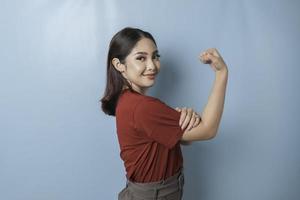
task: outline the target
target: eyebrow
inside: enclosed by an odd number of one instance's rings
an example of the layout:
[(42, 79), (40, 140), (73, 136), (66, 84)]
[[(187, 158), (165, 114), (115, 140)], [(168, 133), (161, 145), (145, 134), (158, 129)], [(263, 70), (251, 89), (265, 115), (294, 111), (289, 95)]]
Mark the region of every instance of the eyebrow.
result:
[[(149, 53), (145, 52), (138, 52), (133, 55), (138, 54), (142, 54), (147, 55)], [(152, 54), (157, 53), (158, 53), (158, 50), (156, 50), (152, 52), (154, 53)]]

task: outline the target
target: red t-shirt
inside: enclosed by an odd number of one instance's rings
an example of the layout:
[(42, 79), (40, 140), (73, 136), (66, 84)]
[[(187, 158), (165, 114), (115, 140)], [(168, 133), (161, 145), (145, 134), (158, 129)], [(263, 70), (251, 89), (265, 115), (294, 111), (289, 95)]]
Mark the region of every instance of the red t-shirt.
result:
[(155, 97), (146, 96), (136, 92), (132, 92), (128, 89), (121, 92), (116, 109), (116, 125), (118, 138), (120, 149), (120, 156), (124, 163), (126, 171), (126, 176), (130, 181), (141, 182), (148, 182), (159, 181), (167, 178), (175, 174), (183, 165), (183, 159), (180, 144), (180, 140), (184, 132), (179, 125), (180, 113)]

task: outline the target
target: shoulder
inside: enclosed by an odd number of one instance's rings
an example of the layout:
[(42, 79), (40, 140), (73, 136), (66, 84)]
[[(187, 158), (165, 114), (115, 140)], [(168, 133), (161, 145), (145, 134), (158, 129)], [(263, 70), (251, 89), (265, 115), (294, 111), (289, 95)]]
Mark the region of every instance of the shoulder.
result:
[(148, 114), (155, 113), (157, 113), (155, 115), (159, 114), (160, 113), (170, 114), (170, 111), (172, 114), (177, 113), (177, 111), (163, 101), (158, 98), (151, 96), (144, 95), (140, 94), (141, 93), (127, 91), (124, 95), (123, 97), (128, 105), (126, 106), (129, 106), (133, 108), (133, 112), (137, 115), (141, 114), (142, 115), (146, 113)]
[(134, 111), (134, 112), (136, 116), (145, 117), (149, 117), (154, 116), (158, 117), (171, 116), (175, 116), (177, 119), (178, 115), (180, 115), (178, 111), (177, 111), (173, 108), (167, 104), (163, 101), (157, 98), (148, 96), (144, 96), (144, 97), (140, 99), (140, 100), (136, 105)]
[(150, 110), (157, 107), (163, 106), (167, 105), (164, 102), (157, 98), (149, 96), (142, 96), (144, 97), (140, 97), (139, 101), (136, 106), (136, 109), (146, 109)]

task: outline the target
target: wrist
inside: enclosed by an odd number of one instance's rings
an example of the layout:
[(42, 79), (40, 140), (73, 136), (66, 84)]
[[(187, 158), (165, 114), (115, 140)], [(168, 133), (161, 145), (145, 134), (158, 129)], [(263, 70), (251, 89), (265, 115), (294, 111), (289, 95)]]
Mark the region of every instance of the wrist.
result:
[(228, 71), (227, 67), (225, 67), (220, 70), (216, 71), (215, 75), (216, 74), (218, 76), (227, 76), (228, 75)]

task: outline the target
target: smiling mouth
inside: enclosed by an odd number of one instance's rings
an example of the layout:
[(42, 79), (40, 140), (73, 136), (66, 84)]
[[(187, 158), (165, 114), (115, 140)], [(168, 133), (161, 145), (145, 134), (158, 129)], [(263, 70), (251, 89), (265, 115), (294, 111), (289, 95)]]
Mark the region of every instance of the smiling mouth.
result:
[(144, 75), (142, 76), (147, 76), (152, 77), (156, 75)]
[(148, 78), (149, 79), (154, 80), (155, 78), (155, 74), (151, 75), (143, 75), (143, 76)]
[(157, 74), (153, 73), (155, 74), (146, 74), (142, 76), (155, 76)]

